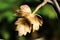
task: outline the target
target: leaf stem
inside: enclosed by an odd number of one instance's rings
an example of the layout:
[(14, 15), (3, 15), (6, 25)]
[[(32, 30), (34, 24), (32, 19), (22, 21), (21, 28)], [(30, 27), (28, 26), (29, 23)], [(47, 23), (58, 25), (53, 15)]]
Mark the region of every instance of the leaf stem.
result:
[(33, 12), (32, 14), (35, 14), (40, 8), (46, 4), (47, 4), (47, 2), (52, 4), (55, 5), (59, 13), (60, 13), (60, 8), (58, 3), (57, 0), (52, 0), (54, 1), (49, 0), (45, 0), (40, 4), (39, 4)]
[(45, 0), (40, 4), (39, 4), (33, 12), (32, 14), (35, 14), (39, 9), (40, 8), (46, 4), (47, 2)]

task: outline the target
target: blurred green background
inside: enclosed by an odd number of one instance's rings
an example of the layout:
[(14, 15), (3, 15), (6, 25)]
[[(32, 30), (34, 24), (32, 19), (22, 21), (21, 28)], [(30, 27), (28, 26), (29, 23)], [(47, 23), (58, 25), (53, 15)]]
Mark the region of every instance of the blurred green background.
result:
[[(42, 0), (0, 0), (0, 39), (9, 40), (33, 40), (35, 35), (31, 35), (34, 33), (28, 34), (25, 36), (20, 37), (19, 38), (18, 33), (19, 32), (15, 31), (16, 27), (16, 25), (14, 25), (14, 23), (17, 19), (17, 17), (14, 17), (13, 14), (15, 14), (17, 9), (19, 9), (20, 5), (25, 4), (29, 5), (30, 6), (32, 11), (34, 11), (34, 10), (38, 4), (42, 3), (44, 1)], [(45, 38), (50, 39), (52, 37), (56, 36), (56, 38), (59, 38), (60, 36), (60, 20), (58, 14), (58, 13), (55, 8), (52, 4), (47, 3), (47, 4), (40, 9), (38, 10), (36, 14), (41, 15), (43, 19), (44, 23), (42, 27), (38, 32), (37, 34), (41, 36), (45, 36)], [(60, 2), (59, 0), (58, 2)], [(34, 37), (31, 37), (32, 36)]]

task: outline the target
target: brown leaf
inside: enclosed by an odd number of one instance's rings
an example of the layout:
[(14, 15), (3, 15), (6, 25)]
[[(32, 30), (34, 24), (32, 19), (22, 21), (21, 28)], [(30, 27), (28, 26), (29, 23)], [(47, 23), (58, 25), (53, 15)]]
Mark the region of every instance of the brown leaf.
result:
[[(26, 35), (28, 31), (29, 34), (31, 32), (31, 28), (27, 23), (28, 21), (24, 18), (18, 18), (18, 19), (15, 23), (15, 25), (17, 25), (16, 29), (18, 32), (19, 36)], [(27, 22), (26, 23), (26, 21), (27, 21)]]
[[(15, 23), (17, 26), (16, 30), (19, 32), (19, 36), (26, 35), (28, 31), (29, 34), (33, 28), (33, 32), (36, 31), (38, 31), (40, 27), (41, 25), (42, 27), (43, 22), (42, 17), (36, 14), (32, 14), (30, 7), (27, 5), (22, 5), (19, 10), (18, 9), (16, 14), (19, 14), (16, 16), (21, 16), (25, 18), (18, 18), (18, 19)], [(31, 25), (32, 25), (32, 26), (31, 27)]]
[(39, 15), (33, 14), (32, 14), (30, 15), (27, 17), (26, 17), (30, 22), (33, 26), (33, 32), (40, 29), (39, 28), (41, 25), (42, 27), (43, 21), (40, 16), (40, 18), (36, 17)]

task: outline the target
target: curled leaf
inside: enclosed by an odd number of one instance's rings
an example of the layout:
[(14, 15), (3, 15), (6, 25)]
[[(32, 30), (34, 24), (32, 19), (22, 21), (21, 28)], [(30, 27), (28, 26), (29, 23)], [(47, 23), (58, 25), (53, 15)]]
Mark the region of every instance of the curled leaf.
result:
[(17, 25), (16, 29), (19, 33), (19, 36), (26, 35), (26, 34), (31, 32), (31, 28), (27, 22), (29, 22), (24, 18), (18, 18), (18, 19), (15, 23), (15, 25)]
[[(18, 9), (16, 14), (17, 16), (20, 16), (25, 18), (18, 18), (18, 19), (15, 24), (17, 25), (17, 28), (16, 28), (19, 33), (19, 34), (21, 37), (22, 35), (26, 35), (28, 31), (29, 34), (33, 30), (33, 33), (34, 31), (38, 31), (41, 25), (42, 26), (43, 23), (42, 17), (36, 14), (32, 14), (30, 7), (28, 5), (22, 5), (19, 10)], [(18, 15), (17, 14), (18, 14)]]

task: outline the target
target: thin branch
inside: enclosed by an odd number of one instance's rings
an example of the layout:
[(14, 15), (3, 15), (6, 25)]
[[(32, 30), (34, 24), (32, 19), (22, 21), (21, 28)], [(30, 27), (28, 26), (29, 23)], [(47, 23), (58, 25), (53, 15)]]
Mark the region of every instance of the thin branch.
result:
[(35, 14), (39, 9), (40, 8), (46, 4), (47, 2), (45, 0), (40, 4), (39, 4), (33, 12), (32, 14)]
[(39, 4), (33, 12), (32, 14), (35, 14), (40, 8), (46, 4), (47, 4), (47, 2), (52, 4), (55, 5), (59, 13), (60, 13), (60, 8), (58, 3), (57, 0), (52, 0), (54, 1), (49, 0), (45, 0), (40, 4)]
[(35, 14), (40, 8), (46, 4), (47, 4), (47, 2), (51, 3), (52, 4), (54, 3), (50, 0), (45, 0), (40, 4), (39, 4), (33, 12), (32, 14)]

